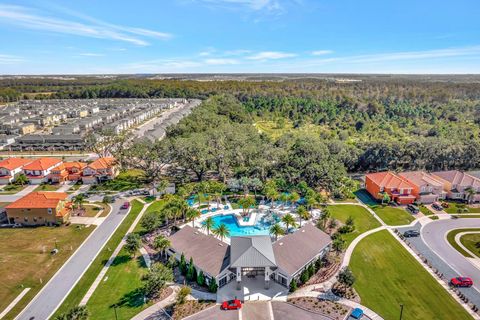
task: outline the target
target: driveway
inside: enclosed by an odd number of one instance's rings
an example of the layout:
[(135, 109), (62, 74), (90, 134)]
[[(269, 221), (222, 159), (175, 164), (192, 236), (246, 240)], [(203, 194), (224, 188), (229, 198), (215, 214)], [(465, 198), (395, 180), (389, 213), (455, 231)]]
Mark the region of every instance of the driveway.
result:
[[(235, 310), (233, 310), (225, 311), (220, 309), (220, 305), (217, 305), (213, 307), (200, 312), (192, 316), (187, 318), (189, 320), (211, 320), (215, 319), (216, 320), (238, 320), (239, 318), (239, 312)], [(246, 319), (248, 318), (243, 318)]]
[(275, 320), (300, 320), (298, 319), (305, 320), (331, 320), (331, 318), (328, 318), (321, 315), (304, 310), (287, 303), (283, 302), (277, 302), (272, 302), (273, 315)]
[(242, 310), (242, 319), (268, 320), (271, 320), (271, 316), (269, 302), (248, 302), (243, 305)]
[(121, 223), (127, 214), (127, 210), (119, 210), (124, 201), (120, 199), (115, 202), (112, 206), (112, 212), (106, 217), (104, 222), (97, 227), (94, 231), (71, 257), (55, 275), (35, 297), (16, 319), (25, 320), (33, 319), (38, 320), (48, 319), (50, 315), (54, 312), (63, 301), (77, 282), (82, 276), (107, 241)]

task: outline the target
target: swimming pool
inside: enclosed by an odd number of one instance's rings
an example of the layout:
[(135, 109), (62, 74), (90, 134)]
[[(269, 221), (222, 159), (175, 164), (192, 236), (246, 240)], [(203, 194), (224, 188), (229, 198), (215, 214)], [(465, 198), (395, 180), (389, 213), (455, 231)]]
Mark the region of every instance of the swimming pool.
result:
[(256, 235), (269, 235), (269, 229), (271, 225), (270, 223), (258, 221), (256, 222), (255, 226), (239, 226), (236, 219), (233, 215), (229, 214), (227, 215), (223, 215), (215, 216), (212, 218), (214, 222), (216, 227), (222, 223), (226, 225), (230, 232), (230, 236), (235, 236)]

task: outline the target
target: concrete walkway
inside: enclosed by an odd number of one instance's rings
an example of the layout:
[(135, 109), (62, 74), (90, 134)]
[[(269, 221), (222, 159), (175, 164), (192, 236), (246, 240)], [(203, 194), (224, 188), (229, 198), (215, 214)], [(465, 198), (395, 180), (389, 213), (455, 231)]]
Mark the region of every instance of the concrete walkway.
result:
[[(133, 231), (136, 226), (142, 217), (146, 210), (153, 202), (144, 206), (141, 211), (132, 224), (124, 236), (122, 240), (116, 248), (107, 262), (100, 272), (91, 286), (81, 301), (79, 305), (81, 306), (86, 305), (88, 301), (93, 294), (96, 289), (108, 270), (111, 265), (124, 245), (125, 244), (126, 236)], [(131, 209), (131, 205), (129, 209)]]
[(25, 288), (4, 310), (0, 313), (0, 319), (3, 319), (5, 315), (7, 315), (16, 305), (30, 290), (32, 288)]
[(39, 185), (29, 185), (20, 191), (15, 194), (0, 195), (0, 202), (13, 202), (26, 195), (30, 193), (35, 190), (38, 186)]
[(131, 318), (131, 320), (149, 320), (158, 319), (160, 315), (165, 314), (164, 308), (174, 303), (178, 292), (180, 290), (180, 286), (174, 285), (169, 287), (173, 289), (172, 293), (166, 298), (158, 302)]

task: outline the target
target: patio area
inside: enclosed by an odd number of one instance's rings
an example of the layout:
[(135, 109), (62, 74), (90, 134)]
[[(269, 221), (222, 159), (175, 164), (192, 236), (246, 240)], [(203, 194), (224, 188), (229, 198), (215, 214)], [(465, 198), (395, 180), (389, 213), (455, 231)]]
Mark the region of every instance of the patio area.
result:
[(217, 290), (217, 302), (220, 302), (236, 298), (245, 301), (266, 301), (271, 300), (286, 301), (288, 293), (288, 289), (273, 281), (270, 281), (270, 288), (265, 290), (263, 279), (255, 279), (242, 277), (242, 288), (239, 290), (236, 289), (236, 281), (234, 280)]

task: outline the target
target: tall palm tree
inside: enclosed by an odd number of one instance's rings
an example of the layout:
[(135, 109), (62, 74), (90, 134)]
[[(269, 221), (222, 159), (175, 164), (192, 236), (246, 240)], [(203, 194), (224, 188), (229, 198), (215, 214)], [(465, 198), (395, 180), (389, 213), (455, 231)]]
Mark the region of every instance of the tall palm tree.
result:
[(472, 203), (473, 201), (473, 199), (476, 194), (477, 193), (475, 189), (471, 187), (469, 187), (465, 189), (465, 191), (467, 195), (467, 199), (468, 203)]
[(289, 200), (292, 204), (293, 205), (300, 200), (300, 196), (297, 192), (293, 192), (289, 195), (288, 196), (288, 202)]
[(300, 228), (302, 225), (302, 219), (305, 220), (309, 220), (311, 216), (309, 212), (308, 212), (304, 206), (299, 206), (297, 209), (297, 213), (299, 217), (299, 222)]
[(326, 228), (327, 223), (330, 217), (331, 217), (331, 212), (327, 209), (329, 208), (324, 208), (320, 218), (323, 223), (323, 227)]
[(290, 225), (291, 226), (294, 227), (296, 226), (296, 223), (294, 218), (290, 213), (286, 213), (281, 219), (281, 220), (286, 226), (286, 233), (288, 234)]
[(74, 203), (77, 208), (83, 208), (83, 205), (85, 201), (85, 199), (84, 195), (80, 194), (76, 196), (75, 196), (73, 200)]
[(174, 216), (174, 210), (173, 212), (172, 208), (165, 208), (161, 211), (161, 215), (165, 220), (167, 228), (169, 224), (169, 220), (173, 218)]
[(213, 229), (214, 229), (215, 223), (212, 217), (209, 217), (205, 219), (202, 225), (202, 229), (208, 230), (207, 231), (208, 236)]
[(279, 196), (279, 200), (280, 200), (282, 204), (281, 203), (281, 208), (283, 209), (285, 205), (289, 198), (289, 197), (286, 193), (282, 192)]
[(229, 236), (230, 235), (230, 231), (226, 225), (222, 223), (218, 227), (213, 230), (213, 233), (217, 236), (223, 241), (224, 238)]
[(198, 210), (191, 208), (189, 208), (186, 213), (186, 215), (187, 219), (192, 221), (192, 227), (194, 227), (194, 223), (195, 219), (199, 218), (201, 215), (201, 214)]
[(284, 234), (284, 230), (283, 229), (280, 225), (281, 224), (276, 223), (272, 225), (269, 230), (269, 233), (275, 236), (275, 241), (277, 241), (279, 235), (283, 235)]
[(160, 235), (156, 237), (153, 244), (154, 248), (160, 251), (161, 252), (161, 256), (163, 257), (166, 250), (171, 246), (171, 242), (167, 238), (162, 235)]

